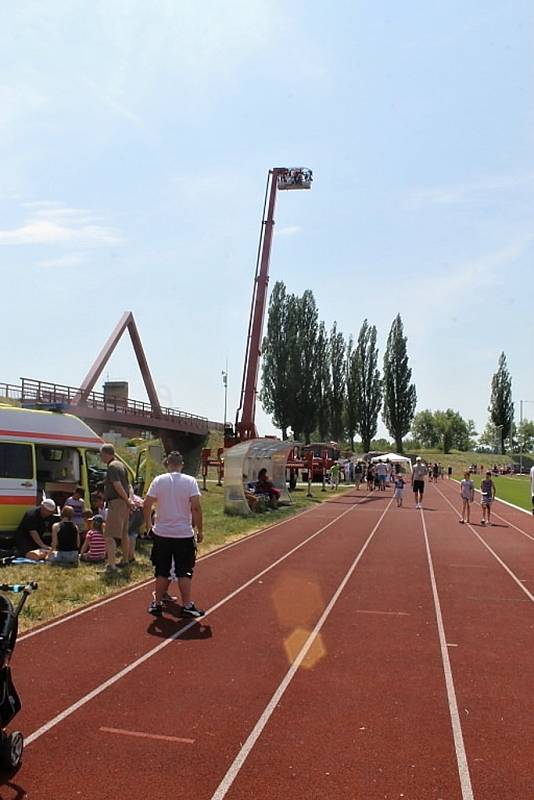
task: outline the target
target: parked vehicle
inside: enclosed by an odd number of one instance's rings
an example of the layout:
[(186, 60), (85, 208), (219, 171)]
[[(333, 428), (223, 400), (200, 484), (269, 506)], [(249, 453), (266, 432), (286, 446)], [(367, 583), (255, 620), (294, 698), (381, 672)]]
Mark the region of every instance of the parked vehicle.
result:
[[(311, 443), (300, 447), (300, 457), (304, 459), (309, 452), (313, 453), (313, 462), (312, 481), (321, 481), (323, 478), (323, 470), (328, 471), (331, 467), (340, 457), (340, 450), (336, 442), (330, 442), (328, 443)], [(303, 471), (302, 476), (302, 481), (308, 481), (308, 471)]]
[[(4, 544), (9, 544), (22, 517), (27, 510), (39, 504), (44, 497), (52, 499), (61, 506), (78, 485), (84, 487), (86, 507), (90, 507), (90, 494), (105, 475), (105, 466), (100, 459), (99, 450), (104, 441), (85, 423), (73, 415), (59, 412), (35, 410), (0, 405), (0, 541)], [(133, 475), (128, 468), (133, 484)]]

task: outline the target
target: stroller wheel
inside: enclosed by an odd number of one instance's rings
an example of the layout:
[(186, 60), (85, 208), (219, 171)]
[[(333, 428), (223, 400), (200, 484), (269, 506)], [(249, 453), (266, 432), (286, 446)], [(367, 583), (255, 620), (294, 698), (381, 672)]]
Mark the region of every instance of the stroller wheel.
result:
[(22, 759), (24, 740), (21, 732), (16, 731), (6, 736), (1, 746), (1, 759), (3, 763), (7, 768), (14, 769), (19, 766)]

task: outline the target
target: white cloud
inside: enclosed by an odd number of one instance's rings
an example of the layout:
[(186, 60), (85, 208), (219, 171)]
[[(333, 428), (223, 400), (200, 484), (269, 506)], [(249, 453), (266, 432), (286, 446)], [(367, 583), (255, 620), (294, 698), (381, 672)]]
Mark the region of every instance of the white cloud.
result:
[[(47, 5), (40, 2), (13, 5), (0, 32), (0, 47), (4, 55), (4, 90), (0, 85), (0, 104), (3, 120), (16, 131), (27, 122), (27, 114), (48, 111), (47, 122), (52, 124), (64, 113), (71, 117), (74, 108), (94, 116), (100, 105), (105, 116), (114, 115), (141, 129), (153, 122), (153, 102), (179, 103), (186, 115), (192, 114), (192, 106), (211, 108), (214, 98), (220, 98), (220, 84), (235, 76), (246, 62), (277, 46), (280, 36), (290, 36), (280, 0), (228, 0), (224, 3), (199, 4), (196, 0), (160, 0), (154, 5), (142, 0), (97, 0), (73, 14), (71, 0), (52, 0)], [(20, 52), (29, 54), (21, 65)], [(16, 38), (9, 32), (14, 30), (20, 32)]]
[(301, 226), (295, 225), (289, 225), (278, 228), (275, 227), (275, 234), (278, 236), (284, 236), (288, 237), (300, 234), (303, 230)]
[(405, 199), (405, 204), (409, 209), (414, 210), (433, 205), (455, 205), (475, 203), (488, 200), (488, 196), (508, 191), (515, 191), (523, 187), (531, 189), (534, 184), (534, 173), (528, 172), (521, 174), (515, 174), (488, 176), (475, 181), (413, 190), (409, 192)]
[(33, 204), (34, 212), (30, 218), (22, 225), (15, 228), (0, 230), (0, 245), (41, 245), (66, 244), (80, 246), (97, 246), (121, 243), (121, 238), (118, 232), (111, 227), (99, 224), (100, 218), (89, 211), (56, 205), (47, 201)]
[(37, 262), (37, 267), (50, 268), (76, 266), (86, 263), (88, 260), (88, 254), (84, 252), (75, 252), (56, 258), (48, 259)]
[(410, 298), (415, 305), (427, 306), (432, 303), (432, 317), (438, 308), (443, 308), (449, 315), (451, 310), (464, 308), (467, 300), (477, 298), (477, 292), (493, 287), (500, 283), (503, 273), (529, 249), (534, 240), (533, 236), (523, 236), (501, 248), (454, 265), (445, 265), (438, 273), (425, 278), (419, 278), (407, 293), (406, 299)]

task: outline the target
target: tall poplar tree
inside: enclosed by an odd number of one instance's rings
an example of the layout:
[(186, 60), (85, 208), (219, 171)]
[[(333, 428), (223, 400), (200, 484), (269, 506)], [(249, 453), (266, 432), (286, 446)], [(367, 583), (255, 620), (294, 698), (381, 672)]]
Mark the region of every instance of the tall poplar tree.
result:
[(417, 399), (415, 385), (410, 383), (412, 372), (409, 366), (406, 344), (407, 339), (404, 335), (402, 319), (399, 313), (392, 323), (384, 356), (383, 373), (383, 390), (384, 396), (383, 419), (390, 434), (394, 439), (397, 452), (403, 454), (403, 438), (409, 431), (414, 417)]
[(330, 334), (329, 345), (329, 358), (331, 374), (330, 406), (330, 429), (332, 437), (334, 441), (339, 441), (343, 438), (344, 432), (344, 414), (346, 391), (346, 369), (345, 365), (346, 349), (343, 333), (337, 330), (337, 324), (335, 321)]
[(366, 318), (361, 327), (355, 349), (352, 357), (354, 361), (351, 367), (354, 371), (353, 382), (353, 394), (350, 400), (357, 423), (357, 431), (361, 438), (364, 452), (368, 452), (373, 438), (375, 437), (382, 398), (381, 382), (378, 367), (378, 349), (376, 345), (377, 334), (375, 325), (370, 326)]
[(354, 344), (352, 336), (350, 336), (347, 344), (346, 357), (346, 390), (345, 423), (346, 430), (350, 443), (352, 452), (354, 452), (354, 438), (358, 428), (357, 411), (355, 399), (357, 388), (357, 364), (356, 353), (354, 349)]
[(310, 442), (311, 432), (315, 430), (317, 422), (317, 400), (320, 383), (320, 356), (317, 350), (317, 341), (319, 329), (318, 311), (313, 294), (310, 290), (306, 290), (301, 298), (294, 298), (294, 313), (296, 324), (296, 331), (289, 359), (289, 368), (291, 372), (291, 385), (294, 396), (294, 400), (291, 418), (291, 425), (296, 440), (303, 435), (306, 443)]
[(290, 302), (287, 294), (285, 284), (280, 281), (275, 283), (270, 297), (266, 335), (263, 340), (262, 353), (262, 386), (260, 397), (263, 406), (266, 412), (272, 415), (272, 420), (275, 426), (281, 429), (283, 439), (287, 439), (287, 429), (290, 425), (292, 405), (292, 400), (290, 388), (291, 380), (291, 375), (289, 371), (290, 353), (293, 344), (291, 340), (293, 333), (288, 315)]
[(491, 396), (489, 409), (491, 421), (498, 432), (501, 453), (505, 453), (505, 440), (512, 437), (512, 429), (514, 414), (514, 405), (512, 399), (512, 382), (510, 374), (507, 367), (506, 355), (502, 352), (499, 358), (497, 371), (493, 376), (491, 384)]
[(322, 321), (319, 326), (316, 349), (318, 359), (319, 379), (317, 399), (317, 425), (320, 441), (326, 442), (330, 439), (331, 435), (330, 402), (331, 390), (331, 383), (328, 339), (324, 324)]

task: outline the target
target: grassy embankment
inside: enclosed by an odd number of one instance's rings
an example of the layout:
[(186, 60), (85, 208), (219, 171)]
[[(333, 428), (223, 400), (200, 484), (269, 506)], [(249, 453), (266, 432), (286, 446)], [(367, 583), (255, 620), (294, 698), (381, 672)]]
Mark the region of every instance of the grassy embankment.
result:
[(473, 464), (484, 465), (485, 469), (495, 464), (502, 465), (511, 463), (511, 456), (504, 455), (484, 454), (467, 451), (468, 452), (453, 451), (449, 454), (445, 454), (439, 450), (420, 450), (418, 451), (411, 451), (405, 455), (414, 456), (420, 455), (424, 461), (428, 464), (436, 462), (441, 463), (446, 472), (448, 465), (452, 466), (454, 477), (459, 478), (463, 477), (463, 473)]
[[(20, 630), (25, 630), (90, 602), (126, 588), (136, 582), (148, 579), (153, 575), (149, 559), (150, 553), (150, 541), (139, 541), (137, 560), (127, 574), (120, 574), (115, 577), (108, 578), (98, 573), (98, 568), (90, 565), (68, 568), (45, 565), (27, 565), (3, 568), (0, 574), (1, 582), (14, 583), (38, 580), (39, 590), (29, 598), (20, 620)], [(200, 548), (201, 555), (240, 538), (251, 532), (274, 524), (323, 501), (328, 495), (321, 494), (319, 487), (314, 488), (314, 498), (307, 498), (305, 490), (298, 490), (292, 494), (293, 505), (276, 511), (248, 517), (227, 517), (223, 511), (223, 489), (210, 484), (209, 491), (202, 496), (205, 525), (205, 538)]]

